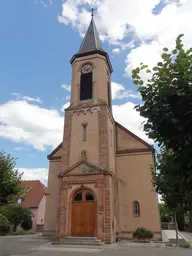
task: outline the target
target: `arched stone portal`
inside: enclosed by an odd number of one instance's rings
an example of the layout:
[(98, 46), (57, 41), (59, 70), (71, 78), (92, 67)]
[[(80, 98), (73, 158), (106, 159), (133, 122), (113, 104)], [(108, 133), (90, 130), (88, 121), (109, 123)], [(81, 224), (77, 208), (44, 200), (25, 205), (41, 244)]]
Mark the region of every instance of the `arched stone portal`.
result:
[(81, 236), (83, 237), (94, 236), (95, 233), (96, 209), (95, 199), (93, 193), (89, 190), (83, 189), (85, 190), (79, 190), (74, 194), (72, 202), (71, 223), (71, 235), (74, 236)]

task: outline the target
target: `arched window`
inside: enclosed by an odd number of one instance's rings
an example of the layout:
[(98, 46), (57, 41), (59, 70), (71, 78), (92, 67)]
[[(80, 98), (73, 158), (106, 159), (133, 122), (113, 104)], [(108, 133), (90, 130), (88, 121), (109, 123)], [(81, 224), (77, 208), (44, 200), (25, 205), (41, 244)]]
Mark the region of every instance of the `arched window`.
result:
[(133, 204), (133, 214), (135, 217), (139, 217), (140, 215), (140, 206), (138, 201), (134, 201)]
[(84, 64), (81, 70), (80, 87), (80, 100), (83, 100), (92, 99), (93, 94), (93, 90), (92, 73), (92, 65), (90, 64)]
[(86, 190), (80, 190), (82, 191), (78, 191), (74, 196), (73, 200), (74, 202), (79, 201), (94, 201), (94, 197), (90, 191)]
[(82, 191), (81, 191), (77, 193), (76, 194), (74, 198), (74, 201), (82, 201)]

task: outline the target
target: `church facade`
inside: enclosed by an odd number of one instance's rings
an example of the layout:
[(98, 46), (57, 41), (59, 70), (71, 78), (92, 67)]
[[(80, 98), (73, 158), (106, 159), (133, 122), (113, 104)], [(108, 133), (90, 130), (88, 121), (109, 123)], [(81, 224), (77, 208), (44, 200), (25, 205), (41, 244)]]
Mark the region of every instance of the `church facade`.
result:
[(71, 94), (70, 106), (65, 111), (63, 142), (48, 156), (49, 162), (48, 192), (44, 228), (44, 235), (55, 235), (57, 240), (70, 236), (95, 237), (107, 243), (114, 243), (117, 235), (126, 238), (130, 238), (137, 227), (145, 227), (154, 233), (154, 238), (160, 239), (161, 233), (160, 220), (157, 195), (152, 185), (150, 167), (154, 162), (154, 151), (153, 147), (115, 121), (112, 112), (111, 87), (111, 74), (113, 70), (108, 54), (103, 49), (93, 17), (79, 50), (71, 59), (72, 71)]

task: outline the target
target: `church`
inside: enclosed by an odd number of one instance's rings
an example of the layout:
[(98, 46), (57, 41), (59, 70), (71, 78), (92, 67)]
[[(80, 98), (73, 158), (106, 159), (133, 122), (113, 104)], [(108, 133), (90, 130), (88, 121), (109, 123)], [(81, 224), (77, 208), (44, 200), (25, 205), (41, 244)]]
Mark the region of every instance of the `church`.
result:
[[(161, 239), (161, 228), (157, 194), (151, 182), (152, 178), (150, 170), (150, 166), (154, 163), (154, 148), (114, 120), (112, 109), (111, 82), (111, 75), (113, 71), (112, 65), (108, 54), (103, 48), (93, 17), (78, 52), (71, 58), (72, 72), (70, 105), (65, 111), (65, 117), (63, 139), (61, 143), (48, 157), (49, 162), (48, 193), (46, 204), (44, 231), (45, 235), (55, 236), (57, 241), (69, 237), (95, 237), (104, 243), (114, 243), (117, 236), (125, 239), (130, 238), (137, 227), (143, 227), (153, 232), (155, 239)], [(124, 118), (132, 118), (130, 115)]]

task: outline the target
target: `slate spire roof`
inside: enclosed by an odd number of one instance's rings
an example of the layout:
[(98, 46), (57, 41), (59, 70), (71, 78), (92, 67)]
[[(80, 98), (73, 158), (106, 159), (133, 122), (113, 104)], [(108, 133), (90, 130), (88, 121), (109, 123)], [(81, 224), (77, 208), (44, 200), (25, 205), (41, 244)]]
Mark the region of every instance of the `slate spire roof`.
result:
[(70, 63), (71, 61), (71, 65), (77, 57), (80, 57), (84, 56), (98, 53), (105, 56), (106, 58), (111, 72), (113, 71), (111, 63), (108, 55), (107, 52), (104, 51), (101, 41), (99, 37), (99, 33), (98, 32), (92, 15), (91, 21), (87, 31), (79, 49), (77, 53), (72, 57)]
[(100, 40), (98, 32), (93, 18), (92, 16), (91, 22), (86, 33), (81, 45), (78, 52), (76, 53), (79, 54), (91, 52), (97, 50), (105, 52), (102, 46), (101, 40)]

